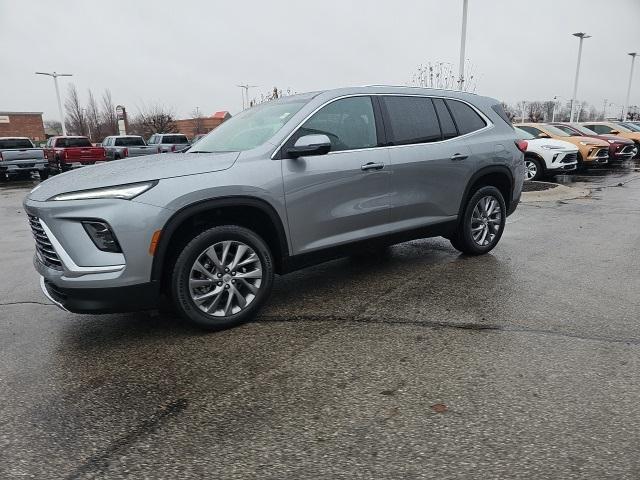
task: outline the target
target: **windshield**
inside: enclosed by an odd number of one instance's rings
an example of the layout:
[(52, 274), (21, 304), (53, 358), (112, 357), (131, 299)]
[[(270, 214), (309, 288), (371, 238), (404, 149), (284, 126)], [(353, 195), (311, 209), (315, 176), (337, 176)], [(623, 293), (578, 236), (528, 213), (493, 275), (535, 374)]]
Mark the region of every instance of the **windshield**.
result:
[(610, 127), (613, 128), (613, 130), (617, 130), (621, 132), (632, 132), (632, 130), (620, 124), (615, 124)]
[(554, 127), (559, 129), (563, 131), (571, 136), (573, 136), (577, 135), (576, 130), (575, 132), (575, 127), (571, 127), (563, 125), (554, 125)]
[(58, 138), (56, 142), (56, 147), (60, 147), (64, 148), (71, 147), (91, 147), (92, 145), (87, 137), (64, 137), (62, 138)]
[(586, 136), (598, 136), (599, 134), (585, 127), (578, 125), (572, 125), (572, 128), (578, 131), (582, 134)]
[(33, 148), (33, 145), (29, 139), (15, 138), (8, 138), (4, 139), (0, 139), (0, 149), (16, 149)]
[(246, 110), (226, 121), (198, 142), (196, 146), (189, 151), (193, 153), (202, 152), (243, 151), (252, 149), (263, 144), (282, 128), (286, 122), (309, 101), (309, 96), (294, 96), (264, 103)]
[(621, 125), (629, 129), (634, 132), (640, 132), (640, 126), (626, 122)]
[(142, 137), (119, 137), (121, 138), (116, 138), (115, 143), (116, 146), (142, 146), (146, 145)]
[(545, 125), (544, 128), (549, 134), (556, 136), (567, 137), (571, 136), (562, 130), (556, 127), (549, 125)]
[(519, 139), (526, 140), (531, 140), (537, 138), (530, 133), (516, 127), (515, 130)]

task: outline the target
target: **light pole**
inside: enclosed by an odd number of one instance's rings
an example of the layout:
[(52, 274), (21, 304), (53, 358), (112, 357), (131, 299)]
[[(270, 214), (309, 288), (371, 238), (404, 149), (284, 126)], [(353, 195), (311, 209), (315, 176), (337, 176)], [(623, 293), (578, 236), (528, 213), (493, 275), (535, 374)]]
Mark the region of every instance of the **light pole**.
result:
[(50, 73), (46, 72), (35, 72), (35, 74), (41, 75), (45, 75), (53, 77), (56, 93), (58, 107), (61, 120), (63, 135), (67, 136), (64, 113), (62, 107), (60, 96), (59, 88), (57, 78), (65, 76), (72, 76), (72, 74), (59, 73), (55, 72)]
[(574, 122), (575, 105), (577, 93), (578, 81), (580, 68), (582, 49), (583, 39), (592, 37), (583, 32), (573, 33), (573, 35), (579, 38), (579, 46), (577, 64), (575, 77), (574, 84), (573, 94), (571, 102), (571, 107), (570, 122)]
[(464, 65), (465, 59), (466, 37), (467, 22), (468, 0), (463, 0), (462, 24), (461, 35), (460, 51), (459, 68), (459, 79), (458, 84), (460, 92), (463, 90), (464, 82)]
[(86, 123), (88, 132), (88, 136), (91, 141), (91, 134), (90, 121), (88, 117), (87, 110), (86, 108), (82, 108), (81, 110), (84, 118), (82, 119), (87, 122)]
[(555, 118), (558, 104), (558, 98), (561, 98), (557, 95), (553, 97), (553, 99), (554, 103), (552, 113), (552, 122), (555, 122)]
[(521, 122), (519, 123), (525, 123), (525, 112), (526, 102), (524, 101), (522, 101), (521, 110)]
[(628, 114), (628, 112), (630, 97), (633, 73), (635, 58), (637, 55), (636, 51), (628, 54), (632, 57), (631, 60), (631, 64), (629, 80), (627, 92), (626, 99), (623, 112), (622, 121), (625, 121)]

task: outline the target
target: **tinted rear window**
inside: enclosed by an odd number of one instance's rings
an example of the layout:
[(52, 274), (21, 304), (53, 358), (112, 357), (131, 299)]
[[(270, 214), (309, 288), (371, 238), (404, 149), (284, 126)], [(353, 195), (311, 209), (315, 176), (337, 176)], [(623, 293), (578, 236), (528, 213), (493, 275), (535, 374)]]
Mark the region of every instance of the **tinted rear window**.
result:
[(75, 138), (61, 138), (57, 139), (55, 146), (64, 148), (71, 147), (91, 147), (92, 145), (88, 138)]
[(475, 110), (468, 105), (462, 102), (454, 100), (446, 100), (447, 104), (452, 114), (458, 128), (459, 133), (462, 135), (484, 128), (486, 125), (485, 121), (481, 118)]
[(443, 137), (444, 139), (448, 139), (457, 136), (457, 132), (455, 124), (447, 107), (443, 99), (434, 98), (433, 100), (436, 111), (439, 119)]
[(394, 145), (401, 145), (423, 143), (442, 140), (441, 134), (434, 106), (430, 98), (418, 97), (389, 96), (383, 98), (389, 122), (389, 128), (392, 140)]
[(144, 140), (140, 137), (124, 137), (120, 138), (116, 138), (115, 142), (115, 146), (143, 146), (145, 145)]
[(182, 135), (166, 135), (162, 137), (162, 143), (169, 144), (187, 144), (188, 140), (186, 136)]
[(16, 138), (14, 139), (0, 139), (0, 149), (14, 149), (33, 148), (33, 145), (29, 139), (23, 139)]

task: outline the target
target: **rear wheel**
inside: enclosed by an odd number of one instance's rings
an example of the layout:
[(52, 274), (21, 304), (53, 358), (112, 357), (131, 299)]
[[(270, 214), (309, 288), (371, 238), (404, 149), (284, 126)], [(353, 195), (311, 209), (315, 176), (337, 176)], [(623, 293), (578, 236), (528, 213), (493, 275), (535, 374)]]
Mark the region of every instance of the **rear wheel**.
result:
[(268, 247), (262, 239), (252, 231), (242, 227), (231, 225), (213, 227), (196, 236), (184, 248), (178, 257), (172, 273), (171, 289), (174, 302), (179, 313), (186, 319), (197, 326), (210, 330), (220, 330), (238, 325), (251, 319), (269, 296), (274, 279), (273, 259)]
[(544, 171), (541, 163), (538, 159), (531, 157), (525, 157), (525, 180), (530, 181), (536, 181), (541, 179), (544, 175)]
[(46, 180), (49, 176), (49, 172), (48, 168), (44, 168), (46, 169), (40, 170), (38, 172), (40, 180)]
[(452, 246), (463, 253), (471, 255), (479, 255), (487, 253), (495, 247), (501, 238), (506, 221), (506, 205), (502, 193), (494, 186), (485, 186), (478, 189), (470, 198), (459, 221), (456, 231), (450, 239)]

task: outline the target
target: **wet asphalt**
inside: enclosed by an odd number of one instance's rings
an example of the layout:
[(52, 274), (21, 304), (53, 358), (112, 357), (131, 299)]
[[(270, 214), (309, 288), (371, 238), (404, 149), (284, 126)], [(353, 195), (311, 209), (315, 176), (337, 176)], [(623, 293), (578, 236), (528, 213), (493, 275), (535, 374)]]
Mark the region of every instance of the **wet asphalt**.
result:
[(399, 244), (378, 257), (337, 260), (277, 279), (271, 302), (256, 321), (232, 330), (212, 334), (190, 329), (164, 312), (92, 316), (68, 314), (49, 304), (41, 294), (31, 263), (33, 244), (20, 202), (34, 182), (12, 182), (0, 187), (0, 479), (31, 478), (401, 479), (408, 478), (640, 478), (640, 406), (640, 166), (630, 165), (558, 178), (559, 182), (593, 188), (591, 196), (577, 200), (522, 204), (510, 218), (500, 245), (489, 255), (476, 258), (462, 257), (442, 238)]

